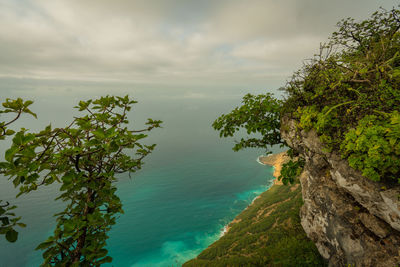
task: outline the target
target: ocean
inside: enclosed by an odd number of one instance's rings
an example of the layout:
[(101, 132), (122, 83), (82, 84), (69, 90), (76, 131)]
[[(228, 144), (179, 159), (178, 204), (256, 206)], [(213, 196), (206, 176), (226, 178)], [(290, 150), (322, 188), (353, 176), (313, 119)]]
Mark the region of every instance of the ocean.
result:
[[(223, 228), (238, 214), (250, 204), (254, 198), (272, 185), (272, 168), (258, 163), (256, 158), (265, 151), (258, 149), (251, 149), (239, 152), (232, 152), (233, 138), (221, 139), (216, 131), (211, 128), (212, 121), (221, 114), (227, 112), (240, 103), (241, 96), (221, 97), (193, 94), (161, 94), (155, 95), (138, 92), (137, 103), (130, 117), (131, 127), (139, 129), (147, 117), (164, 120), (163, 128), (154, 130), (148, 138), (148, 143), (157, 143), (154, 153), (145, 159), (143, 169), (129, 177), (123, 174), (119, 179), (117, 193), (121, 199), (125, 213), (121, 214), (110, 233), (107, 247), (114, 262), (106, 266), (178, 266), (197, 255), (221, 236)], [(62, 210), (63, 203), (53, 201), (58, 193), (58, 185), (41, 188), (36, 192), (14, 199), (15, 192), (11, 182), (2, 177), (0, 184), (1, 199), (7, 200), (18, 205), (17, 213), (28, 226), (20, 231), (19, 241), (12, 244), (0, 239), (0, 267), (25, 266), (39, 266), (41, 262), (41, 252), (33, 249), (51, 234), (55, 224), (53, 214)], [(45, 94), (38, 90), (28, 96), (36, 102), (31, 108), (38, 114), (39, 120), (25, 117), (14, 126), (37, 130), (52, 122), (53, 127), (65, 125), (77, 112), (70, 112), (79, 99), (88, 99), (89, 94), (79, 95), (73, 91), (67, 90), (62, 94)], [(4, 141), (0, 147), (3, 155), (9, 141)], [(23, 90), (15, 96), (25, 95)]]

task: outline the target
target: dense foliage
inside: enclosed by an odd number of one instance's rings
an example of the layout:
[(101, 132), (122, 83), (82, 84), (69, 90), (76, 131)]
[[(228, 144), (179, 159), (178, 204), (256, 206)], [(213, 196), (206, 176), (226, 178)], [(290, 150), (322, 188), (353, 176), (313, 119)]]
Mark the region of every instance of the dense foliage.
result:
[(256, 137), (242, 138), (237, 142), (233, 148), (234, 152), (244, 148), (255, 147), (267, 148), (277, 144), (282, 144), (280, 133), (280, 119), (281, 101), (276, 99), (269, 92), (268, 94), (253, 96), (255, 95), (248, 94), (242, 98), (242, 106), (236, 108), (228, 114), (224, 114), (214, 121), (212, 127), (220, 132), (220, 136), (223, 137), (233, 136), (241, 128), (245, 129), (248, 135), (257, 133), (261, 134), (261, 138)]
[[(22, 114), (25, 113), (30, 114), (36, 118), (36, 114), (31, 111), (28, 107), (34, 102), (30, 101), (24, 101), (20, 98), (16, 99), (17, 100), (6, 99), (6, 101), (2, 103), (3, 108), (0, 112), (2, 115), (10, 114), (14, 115), (6, 121), (2, 120), (0, 122), (0, 140), (3, 140), (7, 137), (14, 135), (15, 131), (9, 128), (10, 125), (19, 119)], [(4, 204), (2, 199), (0, 202), (0, 235), (5, 235), (7, 241), (11, 242), (15, 242), (18, 237), (18, 232), (14, 229), (16, 226), (25, 227), (25, 224), (19, 222), (20, 217), (16, 217), (15, 213), (12, 210), (16, 208), (16, 205), (11, 205), (7, 200)], [(0, 174), (3, 170), (3, 165), (0, 164)]]
[(289, 97), (284, 106), (284, 110), (293, 112), (294, 116), (300, 121), (299, 126), (304, 129), (315, 129), (324, 143), (328, 152), (338, 147), (343, 157), (348, 159), (351, 166), (361, 171), (364, 176), (375, 181), (383, 180), (388, 182), (399, 179), (400, 171), (400, 129), (399, 125), (400, 91), (400, 11), (394, 9), (390, 11), (381, 10), (373, 14), (371, 18), (358, 23), (351, 19), (342, 20), (338, 25), (340, 29), (332, 35), (330, 43), (322, 48), (320, 55), (302, 69), (286, 87)]
[(326, 266), (312, 241), (308, 239), (300, 223), (299, 210), (302, 204), (301, 189), (298, 184), (293, 186), (274, 186), (270, 189), (262, 194), (257, 200), (236, 218), (236, 222), (231, 224), (231, 227), (225, 235), (202, 252), (198, 257), (184, 264), (183, 267), (196, 266), (286, 266)]
[(278, 180), (282, 180), (282, 181), (284, 185), (293, 184), (295, 183), (297, 176), (298, 178), (303, 170), (305, 162), (302, 158), (294, 159), (292, 157), (292, 159), (285, 163), (284, 163), (282, 167), (280, 177), (279, 175)]
[(146, 145), (142, 144), (147, 132), (160, 126), (161, 121), (148, 120), (146, 128), (139, 130), (131, 130), (127, 128), (127, 115), (135, 101), (131, 100), (128, 96), (124, 97), (106, 96), (96, 100), (81, 101), (77, 107), (84, 115), (75, 118), (68, 127), (52, 129), (50, 125), (38, 133), (31, 133), (24, 129), (14, 135), (12, 146), (6, 152), (5, 158), (6, 162), (2, 163), (3, 172), (13, 180), (14, 185), (20, 189), (20, 195), (37, 189), (41, 185), (47, 185), (56, 182), (61, 184), (59, 199), (67, 203), (65, 210), (57, 214), (57, 224), (53, 235), (36, 248), (43, 250), (44, 266), (99, 266), (103, 263), (112, 261), (105, 248), (107, 237), (107, 233), (115, 222), (117, 215), (123, 212), (121, 202), (116, 193), (115, 182), (119, 173), (134, 172), (141, 168), (143, 158), (149, 154), (154, 149), (155, 145)]
[[(274, 112), (280, 112), (280, 116), (288, 116), (298, 121), (298, 128), (306, 130), (316, 130), (327, 151), (335, 150), (349, 161), (349, 165), (362, 172), (365, 177), (375, 181), (393, 182), (400, 181), (400, 128), (399, 124), (400, 92), (400, 10), (394, 9), (388, 11), (381, 8), (368, 19), (361, 22), (356, 22), (351, 18), (343, 20), (338, 23), (338, 31), (333, 33), (328, 43), (322, 46), (319, 54), (304, 64), (303, 68), (296, 72), (291, 79), (283, 89), (286, 94), (285, 99), (281, 102), (274, 100), (272, 96), (268, 96), (272, 103), (282, 103)], [(256, 122), (260, 124), (264, 117), (256, 118), (256, 114), (243, 117), (237, 112), (231, 112), (229, 119), (223, 116), (223, 123), (229, 126), (228, 122), (244, 119), (239, 126)], [(272, 139), (261, 130), (256, 130), (263, 135), (263, 144), (276, 144), (280, 137), (276, 136)], [(277, 117), (273, 117), (271, 122), (264, 123), (278, 125)], [(249, 98), (258, 98), (263, 96), (245, 96)], [(250, 105), (245, 108), (250, 111), (254, 108)], [(214, 126), (217, 130), (223, 129), (220, 124), (218, 128)]]
[(391, 180), (398, 180), (400, 182), (399, 174), (400, 168), (400, 115), (398, 111), (393, 111), (389, 116), (383, 119), (375, 115), (369, 115), (360, 120), (356, 128), (348, 131), (345, 136), (345, 139), (341, 146), (342, 155), (348, 158), (349, 165), (356, 169), (362, 170), (363, 175), (375, 181), (379, 181), (381, 177)]

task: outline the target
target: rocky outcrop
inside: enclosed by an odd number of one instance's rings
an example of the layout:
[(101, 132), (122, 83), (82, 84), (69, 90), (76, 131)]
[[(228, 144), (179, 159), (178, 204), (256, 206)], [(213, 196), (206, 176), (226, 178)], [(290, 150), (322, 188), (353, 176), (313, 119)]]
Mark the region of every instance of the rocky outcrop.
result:
[(302, 226), (307, 234), (315, 243), (321, 255), (328, 260), (330, 266), (400, 266), (400, 185), (389, 186), (379, 183), (370, 181), (349, 166), (346, 160), (341, 159), (338, 154), (324, 151), (323, 146), (315, 132), (298, 130), (294, 120), (284, 119), (281, 134), (288, 144), (300, 152), (306, 161), (304, 171), (300, 178), (304, 203), (300, 213)]

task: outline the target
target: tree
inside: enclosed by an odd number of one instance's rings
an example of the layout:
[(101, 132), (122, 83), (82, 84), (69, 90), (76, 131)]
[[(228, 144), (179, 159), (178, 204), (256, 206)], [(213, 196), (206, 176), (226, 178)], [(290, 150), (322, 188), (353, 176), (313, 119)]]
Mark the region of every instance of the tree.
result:
[[(28, 107), (34, 102), (30, 101), (24, 101), (20, 98), (15, 100), (9, 99), (2, 103), (4, 109), (0, 110), (0, 114), (15, 113), (16, 115), (12, 118), (7, 121), (0, 121), (0, 140), (3, 140), (7, 137), (14, 135), (16, 133), (11, 129), (8, 127), (13, 123), (18, 120), (23, 113), (27, 113), (30, 114), (36, 118), (36, 114), (31, 111)], [(7, 200), (4, 205), (2, 200), (0, 200), (0, 235), (5, 235), (7, 241), (11, 242), (15, 242), (18, 237), (18, 232), (13, 228), (17, 226), (22, 227), (26, 225), (20, 222), (19, 223), (20, 217), (16, 217), (15, 212), (11, 211), (17, 207), (14, 205), (11, 206)], [(0, 165), (0, 173), (4, 172), (3, 171), (3, 165)]]
[(103, 263), (112, 261), (106, 249), (107, 233), (115, 223), (118, 214), (123, 213), (121, 201), (116, 194), (115, 184), (118, 174), (135, 172), (141, 168), (143, 159), (154, 149), (155, 145), (146, 145), (141, 142), (147, 137), (146, 133), (160, 126), (161, 121), (149, 119), (146, 124), (146, 128), (139, 130), (129, 130), (127, 126), (128, 122), (127, 115), (135, 101), (126, 96), (122, 97), (106, 96), (96, 100), (80, 101), (77, 108), (86, 115), (74, 119), (71, 124), (64, 128), (58, 128), (52, 129), (50, 125), (38, 133), (30, 133), (25, 130), (18, 132), (13, 139), (13, 143), (6, 153), (5, 174), (11, 178), (22, 194), (35, 190), (38, 186), (51, 184), (57, 181), (61, 184), (59, 199), (67, 203), (65, 210), (57, 214), (57, 223), (54, 234), (36, 248), (43, 250), (44, 266), (98, 266)]
[(269, 147), (279, 144), (282, 145), (283, 141), (280, 135), (280, 114), (282, 103), (282, 101), (275, 99), (271, 93), (266, 93), (266, 94), (254, 96), (255, 95), (248, 94), (243, 97), (242, 106), (236, 108), (227, 114), (223, 114), (213, 122), (212, 127), (220, 132), (220, 137), (234, 136), (240, 129), (245, 129), (248, 135), (255, 134), (261, 134), (261, 138), (255, 137), (242, 138), (237, 142), (233, 148), (234, 151), (238, 151), (245, 148), (252, 147), (257, 147), (265, 149), (270, 154)]
[[(240, 107), (237, 107), (229, 113), (222, 115), (214, 121), (212, 125), (214, 129), (220, 131), (220, 137), (234, 136), (241, 129), (245, 129), (248, 135), (253, 134), (253, 137), (241, 138), (239, 142), (238, 140), (233, 148), (234, 152), (245, 148), (256, 147), (266, 149), (266, 154), (272, 153), (270, 148), (275, 145), (279, 145), (283, 147), (287, 145), (285, 141), (281, 138), (280, 129), (281, 125), (280, 121), (283, 101), (277, 99), (270, 93), (253, 96), (255, 95), (248, 94), (244, 96)], [(288, 152), (291, 159), (288, 163), (283, 164), (281, 174), (278, 179), (282, 181), (285, 185), (289, 183), (293, 184), (296, 180), (295, 179), (302, 171), (305, 162), (301, 159), (295, 158), (299, 154), (291, 149)], [(261, 137), (254, 137), (255, 134), (261, 135)]]

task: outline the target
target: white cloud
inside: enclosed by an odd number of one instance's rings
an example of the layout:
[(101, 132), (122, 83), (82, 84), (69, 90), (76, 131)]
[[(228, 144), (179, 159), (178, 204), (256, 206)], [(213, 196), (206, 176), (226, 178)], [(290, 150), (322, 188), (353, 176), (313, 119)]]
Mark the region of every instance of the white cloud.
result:
[(273, 40), (268, 39), (253, 41), (237, 46), (232, 50), (232, 56), (243, 59), (259, 61), (272, 63), (276, 66), (280, 66), (282, 62), (291, 62), (293, 57), (297, 60), (298, 55), (308, 55), (310, 58), (317, 50), (321, 41), (320, 36), (296, 36), (292, 38), (272, 39)]

